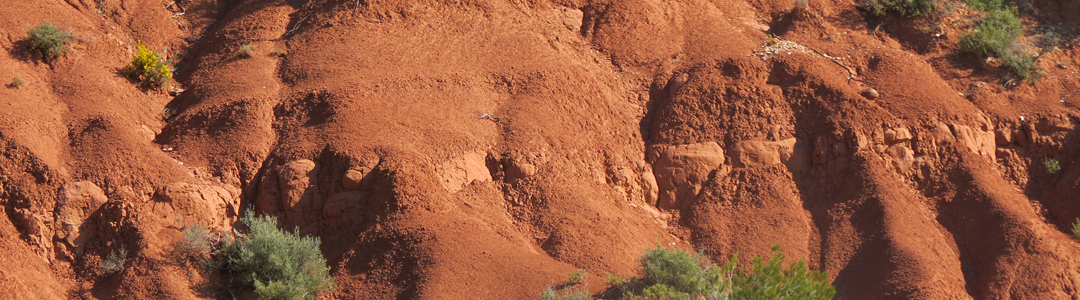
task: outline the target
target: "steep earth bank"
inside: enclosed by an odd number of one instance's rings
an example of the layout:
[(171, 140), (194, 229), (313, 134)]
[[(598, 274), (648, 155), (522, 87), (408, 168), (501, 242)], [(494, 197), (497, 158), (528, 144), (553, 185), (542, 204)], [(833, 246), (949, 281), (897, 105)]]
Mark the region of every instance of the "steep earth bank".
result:
[[(179, 267), (166, 253), (186, 225), (199, 224), (225, 236), (245, 210), (277, 216), (284, 227), (320, 237), (338, 287), (327, 299), (513, 299), (533, 297), (546, 286), (564, 282), (569, 271), (588, 269), (592, 291), (601, 292), (604, 273), (632, 276), (643, 249), (660, 245), (702, 251), (715, 262), (739, 252), (743, 260), (768, 253), (771, 245), (828, 273), (840, 299), (1070, 299), (1080, 295), (1080, 247), (1068, 232), (1080, 213), (1077, 124), (1080, 120), (1080, 54), (1073, 31), (1038, 59), (1045, 76), (1038, 82), (1004, 81), (994, 63), (959, 54), (956, 44), (976, 13), (960, 4), (945, 18), (879, 20), (865, 16), (857, 2), (652, 0), (538, 1), (69, 0), (65, 1), (17, 1), (0, 6), (0, 76), (24, 79), (25, 86), (0, 88), (0, 266), (0, 299), (226, 298), (235, 292), (212, 274)], [(163, 52), (175, 63), (176, 81), (162, 89), (140, 87), (119, 75), (138, 41)], [(1045, 28), (1078, 28), (1080, 5), (1076, 1), (1044, 0), (1026, 3), (1027, 34), (1045, 34)], [(26, 30), (44, 19), (73, 30), (77, 39), (70, 52), (48, 61), (23, 42)], [(107, 276), (96, 268), (103, 258), (122, 247), (129, 251), (125, 270)], [(1054, 159), (1062, 170), (1050, 175), (1042, 163)], [(238, 53), (242, 45), (256, 46), (250, 57)]]

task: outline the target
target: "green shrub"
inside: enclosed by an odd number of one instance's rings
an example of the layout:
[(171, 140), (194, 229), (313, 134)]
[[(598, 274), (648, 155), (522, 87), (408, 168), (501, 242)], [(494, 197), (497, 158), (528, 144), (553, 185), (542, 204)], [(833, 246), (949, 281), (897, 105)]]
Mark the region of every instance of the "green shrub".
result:
[(1072, 229), (1072, 233), (1079, 239), (1080, 239), (1080, 218), (1077, 218), (1076, 222), (1073, 225)]
[(588, 272), (584, 269), (580, 269), (576, 272), (574, 272), (568, 273), (568, 280), (569, 284), (574, 285), (584, 283), (587, 278)]
[(1046, 172), (1050, 174), (1055, 174), (1061, 170), (1060, 162), (1054, 159), (1046, 159), (1043, 163), (1046, 169)]
[(975, 29), (969, 34), (963, 36), (961, 42), (962, 49), (967, 52), (979, 55), (994, 55), (1009, 51), (1013, 45), (1015, 45), (1019, 36), (1023, 30), (1020, 20), (1011, 12), (1007, 10), (992, 10), (985, 15), (979, 22)]
[(984, 11), (999, 10), (1006, 10), (1010, 8), (1010, 0), (966, 0), (966, 3), (971, 7), (980, 10)]
[(785, 255), (778, 251), (778, 245), (774, 245), (772, 249), (772, 255), (768, 262), (764, 262), (761, 257), (754, 257), (752, 261), (752, 268), (748, 274), (739, 269), (732, 282), (733, 286), (730, 299), (831, 299), (835, 294), (835, 288), (828, 284), (828, 273), (808, 271), (805, 262), (801, 260), (789, 265), (788, 271), (781, 268)]
[(201, 260), (206, 259), (211, 253), (211, 243), (209, 233), (205, 227), (197, 225), (186, 226), (181, 230), (185, 235), (174, 244), (170, 254), (180, 264), (184, 266), (189, 266), (192, 259)]
[(224, 249), (223, 253), (227, 259), (227, 268), (237, 283), (253, 286), (261, 298), (270, 300), (281, 299), (312, 299), (334, 288), (333, 280), (328, 276), (329, 270), (325, 259), (319, 249), (319, 238), (301, 237), (295, 232), (285, 232), (276, 228), (276, 219), (268, 216), (256, 217), (250, 211), (241, 221), (250, 228), (250, 233), (239, 237), (234, 244)]
[(112, 251), (108, 257), (100, 262), (98, 266), (98, 270), (105, 274), (112, 274), (123, 270), (126, 261), (126, 257), (127, 253), (124, 247), (121, 247), (117, 250)]
[(804, 261), (792, 263), (786, 271), (782, 267), (784, 256), (775, 245), (770, 259), (766, 262), (760, 257), (754, 258), (749, 272), (738, 266), (738, 256), (734, 254), (724, 266), (709, 263), (700, 255), (660, 247), (648, 250), (641, 260), (643, 277), (624, 279), (614, 276), (609, 276), (608, 281), (616, 291), (622, 294), (623, 299), (699, 299), (703, 297), (707, 299), (797, 299), (801, 300), (830, 299), (835, 295), (835, 288), (828, 284), (828, 274), (824, 272), (808, 271)]
[(642, 292), (642, 298), (646, 299), (669, 300), (685, 300), (690, 298), (689, 294), (663, 284), (655, 284), (646, 288)]
[(68, 43), (75, 40), (72, 30), (63, 31), (48, 21), (44, 21), (28, 31), (28, 42), (30, 46), (41, 51), (42, 55), (47, 59), (58, 56), (63, 53), (69, 50)]
[(587, 290), (581, 289), (569, 289), (561, 293), (557, 291), (551, 287), (547, 287), (540, 295), (541, 300), (592, 300), (593, 298), (589, 294)]
[(167, 61), (162, 56), (158, 51), (151, 50), (139, 42), (130, 64), (121, 71), (123, 75), (133, 80), (139, 81), (149, 85), (158, 87), (163, 86), (169, 82), (172, 77), (172, 73)]
[(21, 78), (16, 76), (16, 77), (13, 78), (11, 83), (9, 85), (10, 87), (17, 88), (23, 86), (25, 83)]
[(937, 0), (865, 0), (862, 6), (873, 15), (880, 17), (892, 14), (898, 15), (904, 17), (915, 17), (927, 15), (933, 10)]
[(666, 289), (670, 289), (688, 294), (700, 294), (706, 289), (707, 281), (704, 275), (705, 271), (699, 267), (701, 260), (700, 254), (691, 255), (687, 252), (676, 250), (670, 250), (659, 246), (657, 249), (649, 250), (639, 260), (642, 266), (642, 272), (649, 285), (664, 285)]
[(961, 37), (960, 46), (964, 52), (980, 56), (995, 56), (1001, 59), (1003, 67), (1017, 77), (1024, 80), (1036, 80), (1039, 76), (1039, 70), (1034, 58), (1019, 48), (1017, 44), (1019, 36), (1023, 33), (1022, 23), (1013, 10), (1003, 9), (995, 9), (988, 12), (980, 21), (972, 32)]

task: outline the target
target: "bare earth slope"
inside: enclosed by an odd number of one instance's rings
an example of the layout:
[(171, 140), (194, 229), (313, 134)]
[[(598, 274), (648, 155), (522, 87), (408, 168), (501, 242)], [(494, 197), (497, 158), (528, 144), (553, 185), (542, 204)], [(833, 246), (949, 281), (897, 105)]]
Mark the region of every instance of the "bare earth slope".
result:
[[(246, 210), (278, 216), (282, 226), (321, 238), (338, 288), (325, 299), (514, 299), (535, 297), (544, 287), (565, 282), (567, 272), (586, 268), (592, 292), (602, 293), (604, 273), (633, 276), (642, 250), (659, 245), (702, 251), (716, 262), (738, 252), (745, 262), (778, 243), (787, 256), (829, 273), (839, 299), (1068, 299), (1080, 296), (1080, 246), (1069, 230), (1080, 214), (1077, 124), (1080, 120), (1080, 49), (1071, 35), (1038, 59), (1045, 76), (1038, 82), (1004, 82), (993, 64), (958, 54), (955, 44), (970, 22), (948, 17), (932, 32), (916, 19), (873, 26), (852, 1), (812, 2), (660, 0), (563, 1), (110, 0), (18, 1), (0, 7), (0, 81), (19, 76), (27, 84), (0, 88), (0, 205), (0, 299), (176, 299), (254, 297), (251, 291), (232, 287), (216, 273), (194, 272), (177, 265), (167, 252), (184, 225), (199, 224), (226, 235)], [(143, 88), (119, 75), (138, 42), (164, 51), (176, 68), (176, 81), (162, 89)], [(70, 51), (52, 61), (26, 46), (26, 30), (45, 19), (72, 30), (78, 39)], [(1075, 1), (1033, 1), (1025, 18), (1030, 33), (1047, 24), (1076, 29), (1080, 7)], [(125, 270), (109, 275), (96, 268), (103, 258), (123, 247), (128, 252)], [(1059, 160), (1062, 172), (1048, 175), (1042, 162)], [(256, 46), (249, 56), (238, 52), (243, 45)], [(961, 6), (955, 17), (973, 13)]]

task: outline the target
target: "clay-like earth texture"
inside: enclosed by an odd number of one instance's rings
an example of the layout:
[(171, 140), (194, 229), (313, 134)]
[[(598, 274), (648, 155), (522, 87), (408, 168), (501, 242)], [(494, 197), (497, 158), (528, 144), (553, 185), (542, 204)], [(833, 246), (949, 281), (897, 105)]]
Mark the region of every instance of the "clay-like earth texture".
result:
[[(598, 295), (606, 289), (605, 274), (637, 276), (640, 255), (658, 245), (702, 253), (712, 261), (768, 255), (775, 243), (790, 261), (805, 260), (811, 269), (826, 271), (839, 299), (1080, 299), (1080, 244), (1071, 231), (1080, 213), (1080, 2), (1073, 0), (1019, 0), (1008, 3), (1024, 28), (1012, 49), (1032, 57), (1039, 78), (1015, 78), (996, 56), (966, 53), (961, 44), (986, 12), (959, 0), (936, 0), (934, 11), (923, 15), (874, 14), (862, 0), (3, 0), (0, 9), (0, 201), (0, 299), (255, 299), (253, 291), (225, 289), (229, 279), (176, 263), (169, 252), (185, 226), (204, 225), (215, 239), (232, 234), (246, 212), (276, 216), (283, 228), (318, 238), (337, 288), (319, 299), (530, 299), (580, 269), (588, 270), (587, 288)], [(139, 43), (162, 54), (175, 76), (165, 87), (148, 86), (123, 76)], [(27, 44), (28, 30), (45, 20), (74, 35), (66, 52), (51, 58)], [(122, 246), (127, 262), (119, 272), (105, 274), (98, 266)]]

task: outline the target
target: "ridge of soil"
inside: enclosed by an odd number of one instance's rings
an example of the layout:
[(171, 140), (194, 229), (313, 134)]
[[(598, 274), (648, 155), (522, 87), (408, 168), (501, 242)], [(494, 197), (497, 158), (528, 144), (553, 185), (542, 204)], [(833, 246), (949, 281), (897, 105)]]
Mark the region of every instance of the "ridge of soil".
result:
[[(661, 246), (700, 251), (715, 262), (737, 253), (744, 264), (777, 244), (790, 260), (806, 260), (811, 268), (827, 271), (840, 299), (1074, 299), (1080, 294), (1080, 248), (1070, 229), (1080, 214), (1077, 124), (1080, 120), (1080, 58), (1075, 29), (1080, 27), (1080, 2), (1059, 0), (1029, 2), (1025, 46), (1053, 31), (1061, 42), (1038, 56), (1044, 77), (1036, 82), (1006, 81), (993, 62), (961, 55), (955, 46), (977, 13), (961, 6), (950, 14), (923, 19), (867, 18), (853, 0), (827, 2), (659, 0), (528, 1), (152, 0), (17, 1), (0, 7), (0, 80), (18, 76), (26, 85), (0, 87), (0, 271), (0, 299), (255, 299), (253, 291), (231, 286), (220, 273), (179, 266), (169, 252), (185, 225), (206, 225), (216, 237), (228, 235), (246, 210), (276, 216), (284, 227), (319, 238), (338, 288), (323, 299), (533, 299), (546, 287), (566, 283), (567, 273), (587, 269), (589, 291), (603, 293), (605, 275), (634, 276), (644, 249)], [(161, 51), (175, 66), (175, 81), (163, 89), (143, 87), (119, 75), (138, 42)], [(26, 30), (46, 19), (72, 31), (78, 40), (60, 58), (46, 59), (25, 44)], [(122, 247), (128, 254), (123, 271), (107, 275), (96, 266)], [(1043, 164), (1053, 158), (1062, 168), (1050, 175)], [(256, 50), (245, 56), (239, 49), (250, 44)]]

